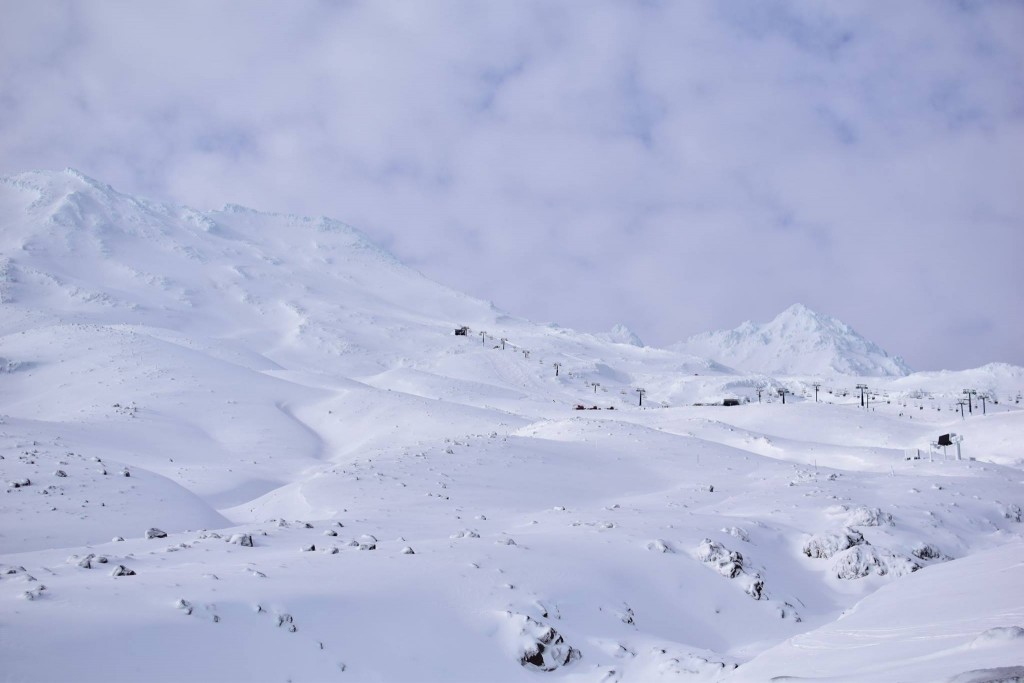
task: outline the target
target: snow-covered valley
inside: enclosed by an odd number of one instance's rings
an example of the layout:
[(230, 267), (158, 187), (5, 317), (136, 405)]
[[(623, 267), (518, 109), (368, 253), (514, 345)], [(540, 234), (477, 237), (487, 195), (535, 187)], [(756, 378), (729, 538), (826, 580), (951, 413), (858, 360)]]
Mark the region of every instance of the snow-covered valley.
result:
[[(0, 681), (355, 681), (650, 680), (1024, 681), (1024, 410), (1024, 368), (995, 364), (969, 371), (916, 373), (836, 321), (794, 306), (774, 326), (701, 337), (702, 347), (650, 348), (623, 327), (597, 336), (511, 317), (490, 304), (431, 282), (338, 221), (264, 214), (237, 206), (206, 213), (130, 197), (72, 171), (27, 173), (0, 182)], [(952, 432), (964, 438), (958, 448), (931, 445)], [(755, 372), (750, 363), (784, 359), (793, 362)]]

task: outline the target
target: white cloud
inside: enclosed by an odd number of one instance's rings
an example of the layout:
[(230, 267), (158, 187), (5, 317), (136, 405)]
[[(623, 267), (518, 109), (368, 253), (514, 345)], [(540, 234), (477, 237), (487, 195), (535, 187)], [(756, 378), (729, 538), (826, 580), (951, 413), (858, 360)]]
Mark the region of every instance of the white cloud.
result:
[(334, 216), (361, 227), (428, 274), (522, 315), (594, 330), (624, 321), (650, 343), (667, 343), (703, 329), (770, 317), (796, 299), (839, 317), (918, 367), (960, 366), (1000, 359), (1024, 364), (1017, 342), (1024, 332), (1019, 306), (1024, 279), (1014, 259), (1024, 251), (1024, 207), (1018, 187), (1024, 158), (1024, 9), (1016, 2), (794, 2), (600, 3), (541, 2), (161, 3), (0, 3), (0, 172), (73, 165), (123, 190), (208, 207), (234, 201), (264, 209)]

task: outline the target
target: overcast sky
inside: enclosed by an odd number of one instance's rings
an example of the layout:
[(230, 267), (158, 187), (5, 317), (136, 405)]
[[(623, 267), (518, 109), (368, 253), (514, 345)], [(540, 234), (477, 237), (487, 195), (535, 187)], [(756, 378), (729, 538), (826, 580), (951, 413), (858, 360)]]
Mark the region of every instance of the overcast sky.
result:
[(624, 322), (650, 345), (666, 345), (702, 331), (769, 319), (795, 301), (840, 318), (917, 369), (965, 368), (996, 360), (1024, 365), (1024, 5), (1020, 0), (863, 2), (518, 0), (315, 2), (65, 2), (0, 0), (0, 173), (72, 166), (123, 191), (209, 210), (233, 202), (264, 210), (336, 217), (361, 229), (421, 272), (517, 315), (595, 332)]

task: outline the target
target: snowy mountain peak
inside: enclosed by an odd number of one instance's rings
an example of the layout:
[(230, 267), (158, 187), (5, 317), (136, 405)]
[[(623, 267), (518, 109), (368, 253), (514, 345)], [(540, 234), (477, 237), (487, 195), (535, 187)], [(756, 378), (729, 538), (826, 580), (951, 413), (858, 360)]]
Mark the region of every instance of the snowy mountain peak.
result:
[(15, 188), (34, 192), (42, 203), (48, 203), (58, 201), (63, 197), (67, 197), (79, 192), (92, 191), (112, 195), (118, 194), (112, 187), (93, 178), (75, 169), (69, 167), (61, 171), (42, 170), (28, 171), (0, 178), (0, 183)]
[(763, 373), (799, 375), (846, 374), (872, 376), (903, 376), (911, 372), (901, 358), (891, 356), (876, 344), (866, 339), (841, 320), (812, 310), (798, 302), (787, 308), (768, 323), (758, 324), (748, 321), (732, 330), (711, 332), (695, 336), (676, 346), (680, 350), (709, 357), (736, 368)]
[(776, 330), (783, 333), (812, 332), (826, 334), (830, 332), (837, 336), (848, 336), (857, 334), (849, 326), (834, 317), (816, 312), (800, 303), (796, 303), (784, 310), (765, 326), (765, 329)]
[(595, 335), (600, 339), (614, 343), (625, 344), (640, 347), (646, 346), (639, 336), (624, 324), (615, 324), (609, 332)]
[(225, 335), (236, 335), (238, 330), (261, 330), (263, 349), (315, 345), (333, 355), (356, 348), (370, 348), (382, 330), (403, 329), (414, 323), (446, 327), (454, 322), (481, 324), (493, 320), (495, 314), (487, 304), (434, 282), (404, 265), (358, 230), (337, 220), (268, 213), (232, 205), (221, 211), (203, 211), (132, 197), (70, 168), (64, 171), (31, 171), (0, 179), (0, 303), (13, 303), (28, 316), (46, 312), (78, 321), (169, 326), (205, 324)]

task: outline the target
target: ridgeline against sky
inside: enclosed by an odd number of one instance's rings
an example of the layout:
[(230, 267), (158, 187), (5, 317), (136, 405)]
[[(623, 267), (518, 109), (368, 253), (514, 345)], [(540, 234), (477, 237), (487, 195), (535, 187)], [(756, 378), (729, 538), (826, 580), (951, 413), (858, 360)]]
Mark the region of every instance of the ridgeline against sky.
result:
[(1022, 364), (1024, 269), (1024, 199), (1019, 187), (1024, 163), (1024, 6), (1010, 2), (801, 3), (797, 2), (601, 3), (357, 3), (286, 6), (268, 3), (28, 3), (1, 0), (0, 10), (0, 173), (73, 166), (126, 192), (209, 209), (231, 202), (270, 211), (328, 215), (357, 226), (428, 276), (524, 316), (597, 331), (622, 322), (650, 344), (665, 346), (707, 329), (732, 328), (744, 320), (767, 320), (796, 300), (836, 316), (918, 369), (972, 367), (994, 360)]

